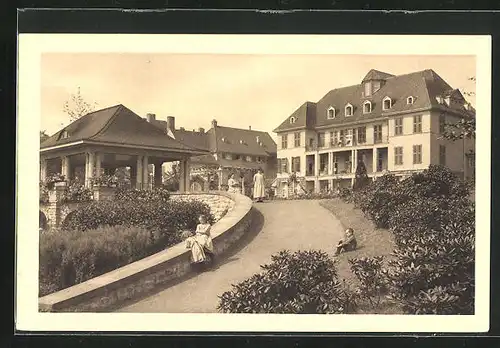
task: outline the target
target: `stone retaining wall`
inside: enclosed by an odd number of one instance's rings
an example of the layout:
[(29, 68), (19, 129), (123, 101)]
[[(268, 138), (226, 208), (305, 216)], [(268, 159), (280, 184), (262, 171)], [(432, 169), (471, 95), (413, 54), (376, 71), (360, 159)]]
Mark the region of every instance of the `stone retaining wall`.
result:
[[(43, 297), (39, 299), (39, 310), (57, 312), (102, 312), (109, 311), (120, 306), (123, 302), (150, 293), (159, 285), (164, 285), (191, 272), (190, 263), (190, 250), (186, 250), (183, 242), (158, 253), (84, 282)], [(225, 209), (229, 199), (231, 201), (228, 213), (212, 226), (211, 233), (213, 239), (215, 251), (218, 256), (222, 254), (248, 231), (253, 214), (252, 201), (246, 196), (224, 192), (206, 193), (179, 194), (175, 199), (203, 199), (216, 209)]]
[(170, 197), (173, 200), (178, 200), (187, 201), (194, 200), (202, 202), (208, 205), (212, 214), (214, 215), (215, 221), (219, 220), (233, 208), (235, 203), (233, 199), (220, 193), (214, 193), (208, 192), (204, 193), (196, 192), (191, 193), (172, 193)]

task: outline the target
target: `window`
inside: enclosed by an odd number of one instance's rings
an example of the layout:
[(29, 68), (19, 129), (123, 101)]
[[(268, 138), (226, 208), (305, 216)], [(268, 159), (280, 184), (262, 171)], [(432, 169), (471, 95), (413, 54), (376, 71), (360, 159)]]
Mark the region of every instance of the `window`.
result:
[(281, 144), (282, 149), (286, 149), (287, 147), (287, 135), (282, 135)]
[(330, 119), (334, 119), (336, 114), (335, 108), (331, 107), (327, 110), (327, 118)]
[(259, 156), (257, 156), (256, 159), (257, 162), (260, 163), (262, 162), (262, 158)]
[(230, 153), (226, 153), (224, 156), (224, 158), (228, 160), (232, 160), (232, 155)]
[(299, 132), (295, 133), (294, 134), (294, 145), (295, 147), (299, 147), (301, 146), (300, 143), (300, 137), (301, 133)]
[(442, 134), (445, 132), (446, 124), (446, 118), (444, 114), (440, 114), (439, 117), (439, 133)]
[(251, 156), (246, 156), (246, 161), (248, 162), (252, 162), (252, 160), (253, 160)]
[(371, 94), (371, 82), (366, 82), (364, 85), (364, 95), (366, 96), (370, 96)]
[(421, 164), (422, 162), (422, 145), (413, 145), (413, 164)]
[(235, 160), (240, 160), (241, 158), (241, 156), (240, 155), (236, 155), (234, 156)]
[(370, 101), (365, 101), (363, 105), (363, 113), (371, 113), (372, 109), (372, 105)]
[(357, 138), (358, 143), (362, 144), (366, 142), (366, 127), (358, 127), (357, 132), (358, 136), (357, 134), (358, 140)]
[(323, 174), (327, 174), (328, 169), (328, 154), (324, 154), (319, 156), (320, 162), (320, 173)]
[(69, 132), (68, 134), (67, 130), (64, 130), (62, 133), (60, 138), (64, 139), (69, 138)]
[(407, 99), (407, 104), (409, 105), (414, 103), (414, 98), (413, 96), (409, 96)]
[(351, 104), (347, 104), (345, 108), (345, 116), (348, 117), (353, 115), (353, 106)]
[(339, 145), (342, 146), (344, 145), (344, 130), (340, 130), (339, 141)]
[(286, 158), (280, 158), (282, 159), (278, 159), (278, 169), (280, 173), (287, 173), (288, 171), (288, 159)]
[(309, 147), (312, 148), (314, 147), (314, 140), (315, 139), (311, 138), (309, 140)]
[(383, 110), (387, 110), (391, 109), (392, 105), (392, 101), (390, 97), (385, 97), (383, 100)]
[(403, 118), (397, 118), (393, 121), (395, 121), (395, 125), (394, 132), (395, 135), (402, 135), (403, 133)]
[(413, 117), (413, 132), (416, 133), (421, 133), (422, 131), (422, 117), (421, 115), (417, 115)]
[(353, 144), (353, 129), (348, 129), (346, 130), (345, 139), (345, 145), (350, 146), (354, 145)]
[(332, 131), (330, 134), (330, 138), (331, 146), (338, 146), (339, 142), (339, 140), (338, 136), (339, 132), (337, 131)]
[(381, 143), (382, 141), (382, 125), (374, 125), (374, 143)]
[(403, 163), (403, 147), (394, 147), (394, 155), (395, 165), (402, 165)]
[(291, 118), (290, 116), (290, 124), (294, 124), (296, 122), (296, 118), (292, 116)]
[(325, 133), (323, 132), (318, 134), (318, 147), (325, 147)]
[(443, 166), (447, 165), (446, 164), (446, 146), (444, 145), (440, 145), (439, 148), (439, 164)]
[(292, 157), (292, 171), (296, 173), (300, 173), (300, 157)]

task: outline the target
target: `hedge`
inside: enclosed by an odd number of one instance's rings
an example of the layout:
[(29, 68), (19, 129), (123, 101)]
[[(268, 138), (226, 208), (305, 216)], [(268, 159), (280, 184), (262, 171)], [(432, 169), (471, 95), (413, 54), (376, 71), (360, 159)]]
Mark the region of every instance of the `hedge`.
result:
[(40, 244), (39, 295), (42, 296), (82, 282), (155, 253), (170, 245), (180, 242), (178, 235), (165, 233), (153, 232), (141, 227), (117, 226), (111, 227), (105, 227), (84, 231), (54, 231), (40, 236)]

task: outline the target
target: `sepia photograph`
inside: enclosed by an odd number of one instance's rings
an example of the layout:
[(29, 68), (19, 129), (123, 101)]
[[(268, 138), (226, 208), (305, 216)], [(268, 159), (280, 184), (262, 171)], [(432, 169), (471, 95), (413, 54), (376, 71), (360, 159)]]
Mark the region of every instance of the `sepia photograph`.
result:
[(314, 331), (463, 331), (487, 331), (489, 298), (490, 46), (489, 37), (361, 36), (249, 35), (238, 38), (221, 35), (25, 35), (20, 36), (18, 151), (24, 189), (20, 189), (17, 240), (17, 310), (27, 327), (43, 330)]

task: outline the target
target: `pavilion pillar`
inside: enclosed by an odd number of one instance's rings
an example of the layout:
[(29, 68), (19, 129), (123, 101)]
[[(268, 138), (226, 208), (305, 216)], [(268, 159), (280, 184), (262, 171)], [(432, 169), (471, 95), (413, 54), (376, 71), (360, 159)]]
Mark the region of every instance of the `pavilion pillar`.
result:
[(162, 167), (163, 163), (161, 162), (156, 162), (154, 165), (154, 186), (157, 187), (161, 187), (162, 185), (162, 180), (163, 172)]
[(102, 159), (102, 154), (100, 153), (96, 153), (95, 156), (96, 160), (95, 175), (97, 177), (99, 177), (101, 175), (102, 169), (102, 163), (101, 165)]
[(142, 174), (143, 182), (143, 189), (150, 189), (150, 177), (148, 167), (149, 169), (149, 160), (148, 156), (143, 156), (143, 176)]
[(135, 165), (131, 165), (130, 168), (130, 182), (131, 188), (135, 188), (137, 184), (137, 169)]
[(69, 181), (71, 178), (71, 171), (69, 158), (68, 156), (65, 156), (61, 157), (61, 173), (64, 177), (66, 181)]
[(218, 190), (221, 191), (222, 189), (222, 167), (219, 167), (218, 170)]
[(184, 159), (180, 160), (179, 166), (180, 168), (180, 177), (179, 188), (180, 192), (189, 192), (190, 187), (189, 186), (190, 165), (188, 157)]
[(142, 189), (142, 185), (143, 181), (142, 179), (143, 173), (143, 156), (138, 155), (137, 157), (136, 172), (136, 188), (138, 189)]
[(91, 187), (92, 185), (92, 181), (94, 173), (95, 154), (94, 152), (90, 152), (86, 154), (85, 173), (85, 186), (87, 187)]
[(43, 158), (41, 159), (40, 160), (40, 182), (45, 182), (45, 181), (47, 177), (47, 159)]

